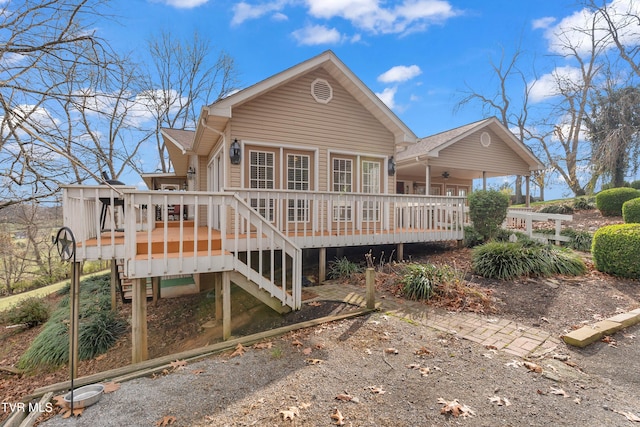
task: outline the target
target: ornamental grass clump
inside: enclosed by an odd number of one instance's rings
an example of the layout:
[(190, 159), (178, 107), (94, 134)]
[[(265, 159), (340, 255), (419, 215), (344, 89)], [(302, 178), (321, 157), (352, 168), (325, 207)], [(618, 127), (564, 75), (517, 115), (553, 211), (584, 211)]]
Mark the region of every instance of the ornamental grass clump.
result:
[(568, 250), (549, 245), (517, 242), (513, 243), (507, 242), (490, 242), (475, 249), (472, 256), (472, 267), (475, 273), (483, 277), (507, 280), (525, 276), (549, 276), (557, 274), (566, 275), (581, 275), (587, 271), (586, 266), (579, 256)]
[(447, 265), (439, 266), (431, 264), (408, 264), (401, 281), (402, 287), (402, 293), (408, 298), (414, 300), (427, 300), (431, 298), (439, 286), (457, 279), (457, 275), (455, 270)]
[[(110, 278), (109, 274), (82, 281), (80, 288), (79, 335), (79, 358), (83, 360), (90, 359), (107, 351), (127, 328), (127, 323), (111, 311), (110, 300)], [(28, 371), (32, 371), (55, 368), (68, 362), (69, 358), (69, 297), (68, 293), (59, 303), (40, 333), (34, 340), (28, 350), (23, 354), (18, 363), (19, 368)]]
[(337, 279), (346, 279), (350, 277), (354, 274), (362, 272), (362, 267), (359, 265), (351, 261), (348, 258), (345, 257), (341, 258), (337, 258), (333, 261), (329, 263), (329, 269), (328, 273), (330, 278)]

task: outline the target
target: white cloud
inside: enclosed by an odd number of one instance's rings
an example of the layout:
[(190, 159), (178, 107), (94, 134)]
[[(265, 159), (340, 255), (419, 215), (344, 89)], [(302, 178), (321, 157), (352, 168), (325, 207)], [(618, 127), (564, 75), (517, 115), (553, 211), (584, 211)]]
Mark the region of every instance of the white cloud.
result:
[(532, 29), (546, 29), (550, 27), (555, 21), (556, 23), (556, 18), (554, 17), (544, 17), (532, 21)]
[(529, 98), (533, 103), (544, 101), (555, 96), (559, 95), (562, 88), (566, 88), (570, 85), (576, 87), (582, 85), (582, 78), (580, 69), (568, 66), (558, 67), (551, 72), (543, 75), (535, 81), (529, 83), (528, 86), (530, 91)]
[(342, 37), (339, 31), (334, 28), (330, 28), (319, 25), (311, 25), (295, 31), (292, 33), (293, 37), (297, 40), (300, 45), (310, 45), (333, 44), (341, 42)]
[[(385, 7), (386, 2), (379, 0), (303, 0), (302, 4), (306, 6), (311, 17), (318, 19), (330, 20), (336, 18), (341, 18), (350, 22), (354, 27), (374, 34), (383, 33), (406, 33), (424, 30), (430, 25), (442, 23), (451, 18), (460, 15), (461, 11), (455, 10), (448, 0), (402, 0), (397, 4)], [(248, 0), (238, 3), (233, 7), (234, 15), (231, 21), (232, 25), (238, 25), (250, 19), (257, 19), (271, 13), (281, 13), (286, 6), (301, 4), (300, 0), (273, 0), (269, 2), (252, 4)]]
[(279, 12), (277, 12), (273, 14), (272, 19), (275, 21), (280, 21), (278, 22), (284, 21), (288, 21), (288, 16), (283, 13)]
[(234, 15), (231, 22), (232, 25), (237, 25), (241, 24), (245, 21), (253, 19), (257, 19), (268, 14), (274, 13), (274, 19), (279, 20), (284, 16), (287, 17), (281, 11), (287, 4), (287, 0), (278, 0), (270, 2), (264, 3), (257, 5), (253, 5), (243, 1), (235, 5), (233, 8)]
[(397, 87), (389, 87), (391, 88), (386, 88), (380, 93), (376, 92), (376, 96), (381, 99), (383, 103), (387, 105), (390, 109), (394, 109), (395, 107), (395, 103), (394, 99), (397, 91)]
[(189, 9), (197, 7), (202, 5), (208, 2), (210, 0), (163, 0), (163, 3), (176, 8), (183, 9)]
[(443, 22), (461, 13), (455, 10), (448, 1), (440, 0), (405, 0), (400, 4), (393, 7), (380, 7), (380, 0), (306, 0), (311, 15), (317, 18), (330, 19), (338, 17), (348, 20), (356, 27), (374, 33), (401, 33), (425, 29), (429, 25)]
[[(575, 12), (571, 15), (564, 18), (556, 25), (547, 29), (545, 35), (549, 44), (548, 48), (551, 52), (561, 54), (572, 53), (567, 49), (567, 45), (577, 50), (578, 54), (588, 54), (592, 47), (592, 28), (594, 28), (593, 37), (602, 49), (607, 49), (614, 46), (608, 35), (607, 24), (602, 16), (596, 15), (586, 8)], [(640, 31), (637, 31), (637, 17), (640, 13), (640, 3), (636, 0), (614, 0), (606, 5), (608, 13), (618, 30), (618, 35), (624, 45), (640, 45)]]
[(418, 65), (405, 66), (399, 65), (401, 66), (395, 66), (379, 76), (378, 76), (377, 80), (384, 83), (403, 82), (411, 79), (421, 74), (423, 72)]

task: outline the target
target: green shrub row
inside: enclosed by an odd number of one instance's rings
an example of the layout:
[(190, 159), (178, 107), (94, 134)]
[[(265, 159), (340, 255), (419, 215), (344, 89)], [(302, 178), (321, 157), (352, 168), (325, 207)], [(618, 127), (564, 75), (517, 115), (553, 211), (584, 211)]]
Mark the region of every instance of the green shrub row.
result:
[(494, 241), (475, 248), (472, 255), (472, 267), (475, 273), (484, 277), (507, 280), (525, 276), (548, 276), (557, 274), (568, 275), (577, 275), (584, 274), (587, 270), (583, 261), (575, 254), (569, 250), (549, 245), (544, 245), (531, 242), (500, 242)]
[(640, 224), (619, 224), (602, 227), (595, 232), (593, 239), (592, 252), (595, 268), (602, 272), (618, 276), (636, 279), (640, 279)]
[(596, 195), (596, 206), (603, 216), (622, 216), (622, 205), (629, 200), (640, 197), (640, 190), (626, 187), (622, 187), (620, 188), (615, 188), (602, 191)]
[(640, 197), (632, 199), (625, 202), (622, 207), (622, 213), (623, 219), (625, 223), (640, 223)]

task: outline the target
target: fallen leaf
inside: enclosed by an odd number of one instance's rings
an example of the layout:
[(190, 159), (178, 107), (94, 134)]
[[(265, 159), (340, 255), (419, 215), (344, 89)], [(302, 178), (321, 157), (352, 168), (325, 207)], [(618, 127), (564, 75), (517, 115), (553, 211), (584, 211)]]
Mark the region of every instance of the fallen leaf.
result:
[(304, 344), (300, 341), (296, 339), (297, 340), (294, 340), (291, 344), (296, 347), (302, 347), (303, 345)]
[(175, 370), (179, 370), (184, 368), (187, 364), (188, 363), (184, 360), (177, 360), (175, 361), (170, 363), (170, 366)]
[(421, 355), (420, 356), (424, 355), (428, 355), (432, 352), (425, 347), (423, 345), (422, 347), (414, 352), (416, 356), (417, 355)]
[(566, 398), (569, 397), (567, 393), (562, 389), (553, 387), (550, 387), (550, 393), (556, 395), (560, 395)]
[(489, 398), (490, 402), (498, 405), (499, 406), (510, 406), (511, 404), (511, 402), (506, 398), (504, 398), (496, 395), (494, 396)]
[(239, 342), (235, 348), (235, 350), (230, 356), (230, 358), (233, 358), (237, 356), (242, 356), (246, 352), (246, 348), (240, 343)]
[(286, 419), (293, 421), (295, 417), (300, 415), (299, 412), (299, 408), (294, 406), (293, 407), (289, 407), (288, 410), (282, 410), (278, 413), (282, 414), (283, 420), (288, 420)]
[(368, 389), (370, 390), (372, 394), (383, 394), (387, 392), (381, 388), (383, 387), (375, 386), (369, 386)]
[(336, 400), (345, 401), (352, 401), (354, 397), (346, 393), (343, 394), (338, 394), (335, 398)]
[(385, 353), (390, 354), (399, 354), (399, 351), (395, 348), (386, 348), (384, 351)]
[(270, 340), (269, 342), (265, 342), (259, 343), (254, 344), (253, 347), (255, 349), (271, 349), (273, 346), (273, 344)]
[(640, 422), (640, 417), (637, 416), (631, 412), (624, 412), (615, 410), (611, 410), (614, 412), (621, 415), (625, 416), (627, 419), (628, 420), (634, 422)]
[(422, 377), (427, 377), (430, 372), (430, 368), (428, 367), (423, 367), (419, 369), (419, 373), (420, 372)]
[(581, 399), (582, 398), (578, 397), (573, 400), (576, 404), (581, 404)]
[(116, 382), (109, 382), (103, 384), (104, 388), (104, 391), (103, 391), (105, 394), (114, 392), (120, 389), (120, 384)]
[(414, 364), (416, 363), (407, 365), (405, 366), (409, 369), (418, 369), (420, 368), (420, 364)]
[(301, 352), (305, 355), (309, 355), (313, 352), (312, 351), (311, 347), (307, 347), (309, 348), (306, 348)]
[(310, 407), (311, 405), (310, 403), (306, 403), (302, 402), (304, 403), (300, 403), (299, 408), (302, 409), (306, 409)]
[(106, 353), (100, 355), (95, 358), (95, 361), (100, 361), (106, 358)]
[(447, 401), (442, 398), (438, 398), (437, 402), (444, 405), (441, 409), (441, 414), (450, 414), (456, 418), (462, 416), (463, 418), (475, 416), (475, 412), (471, 408), (466, 405), (462, 404), (456, 398), (452, 401)]
[(523, 363), (523, 367), (524, 366), (528, 369), (533, 372), (540, 373), (542, 373), (543, 370), (541, 366), (540, 366), (535, 363), (526, 361), (524, 362)]
[(165, 427), (172, 424), (176, 422), (177, 418), (174, 416), (167, 415), (162, 418), (162, 419), (157, 421), (155, 424), (156, 427)]
[(316, 359), (308, 358), (309, 359), (305, 359), (305, 362), (310, 365), (318, 365), (322, 363), (324, 361), (320, 359)]
[(64, 399), (64, 395), (59, 395), (52, 398), (52, 401), (53, 399), (55, 405), (61, 408), (65, 408), (68, 406), (66, 401)]
[(341, 426), (345, 424), (343, 415), (341, 413), (336, 407), (334, 410), (334, 412), (331, 416), (331, 419), (335, 421), (335, 425)]
[(192, 372), (194, 375), (198, 375), (203, 373), (206, 371), (203, 369), (195, 369), (197, 370), (193, 370)]
[(84, 408), (75, 408), (75, 406), (72, 412), (70, 407), (67, 407), (67, 408), (63, 410), (61, 414), (62, 418), (66, 419), (71, 417), (72, 416), (76, 418), (81, 416), (84, 412)]
[(313, 307), (317, 307), (322, 306), (322, 303), (317, 301), (314, 301), (307, 303), (307, 305)]

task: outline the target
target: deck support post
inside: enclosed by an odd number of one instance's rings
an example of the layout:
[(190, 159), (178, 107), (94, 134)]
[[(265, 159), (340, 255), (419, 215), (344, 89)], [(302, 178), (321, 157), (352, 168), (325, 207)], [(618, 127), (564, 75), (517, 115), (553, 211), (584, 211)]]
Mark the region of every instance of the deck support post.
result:
[(398, 242), (396, 251), (397, 255), (396, 258), (398, 262), (402, 262), (404, 258), (404, 243), (399, 243)]
[(226, 271), (222, 273), (222, 284), (223, 306), (223, 340), (228, 340), (231, 336), (231, 300), (230, 277), (229, 272)]
[(111, 310), (114, 311), (117, 309), (117, 281), (119, 280), (118, 273), (118, 269), (116, 259), (112, 259), (111, 262), (110, 293), (111, 291)]
[(161, 297), (161, 278), (159, 277), (154, 277), (150, 280), (152, 280), (152, 296), (154, 305), (156, 308)]
[(318, 280), (319, 284), (322, 284), (326, 279), (326, 247), (323, 247), (319, 249), (319, 269)]
[(213, 278), (214, 282), (215, 306), (215, 321), (221, 321), (223, 317), (223, 307), (222, 284), (222, 273), (215, 273)]
[(148, 359), (147, 333), (147, 306), (146, 279), (137, 278), (133, 280), (132, 305), (132, 363), (136, 363), (144, 361)]
[(366, 288), (366, 309), (375, 309), (375, 268), (366, 268), (365, 276)]

